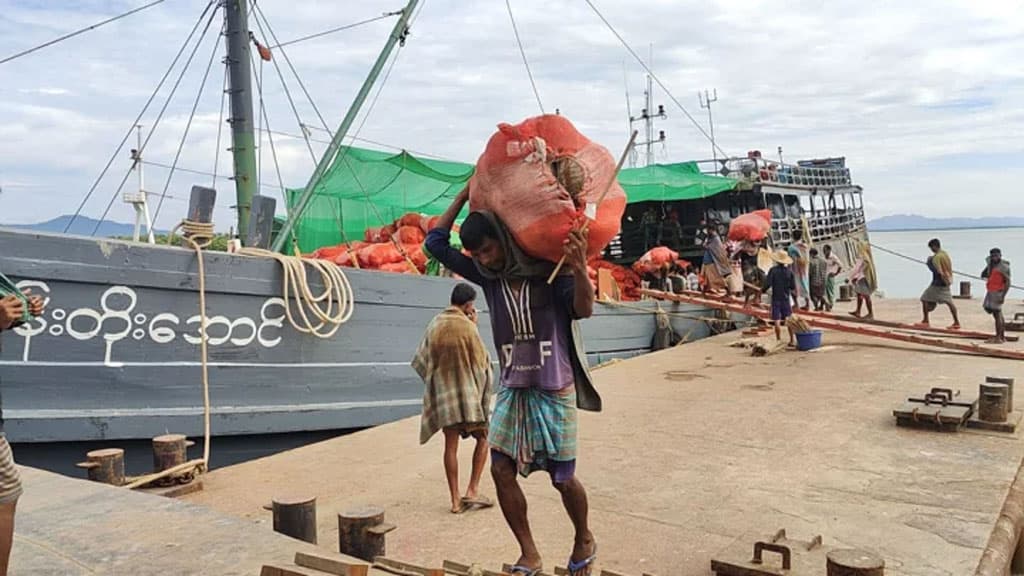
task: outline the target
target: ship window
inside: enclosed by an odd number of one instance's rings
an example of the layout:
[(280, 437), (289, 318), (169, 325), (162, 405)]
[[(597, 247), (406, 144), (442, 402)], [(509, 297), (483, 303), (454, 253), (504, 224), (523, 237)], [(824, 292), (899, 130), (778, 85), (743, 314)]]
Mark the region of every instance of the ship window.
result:
[(855, 193), (853, 194), (853, 198), (854, 206), (858, 209), (862, 209), (863, 207), (862, 201), (862, 197), (860, 193)]
[(772, 217), (775, 219), (786, 219), (786, 210), (783, 203), (781, 195), (777, 194), (766, 194), (767, 207), (772, 211)]
[(802, 211), (800, 204), (799, 197), (792, 195), (788, 195), (784, 197), (786, 212), (789, 218), (798, 219), (801, 217)]

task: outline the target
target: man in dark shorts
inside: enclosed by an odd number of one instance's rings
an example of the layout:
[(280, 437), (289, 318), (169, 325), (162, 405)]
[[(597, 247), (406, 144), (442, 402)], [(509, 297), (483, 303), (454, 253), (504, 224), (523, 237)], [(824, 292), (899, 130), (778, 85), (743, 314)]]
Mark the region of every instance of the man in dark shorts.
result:
[[(11, 449), (3, 432), (2, 406), (0, 406), (0, 576), (7, 576), (8, 566), (13, 540), (16, 503), (23, 491), (19, 473), (14, 462)], [(9, 330), (23, 323), (28, 316), (36, 317), (42, 315), (44, 308), (43, 301), (40, 297), (31, 295), (9, 294), (0, 298), (0, 332)], [(6, 284), (10, 283), (4, 278)]]
[(515, 242), (507, 228), (492, 212), (471, 211), (460, 227), (461, 244), (471, 253), (472, 259), (449, 246), (451, 225), (468, 200), (468, 191), (463, 189), (426, 237), (426, 249), (450, 270), (481, 287), (489, 306), (493, 339), (500, 359), (500, 379), (488, 434), (491, 447), (491, 469), (501, 510), (522, 551), (511, 570), (514, 575), (535, 576), (542, 568), (542, 558), (535, 543), (527, 517), (527, 501), (517, 478), (539, 470), (548, 472), (575, 529), (575, 539), (568, 563), (570, 576), (589, 576), (596, 558), (597, 544), (589, 528), (587, 493), (576, 475), (577, 408), (600, 412), (601, 404), (586, 368), (586, 358), (576, 320), (589, 317), (593, 311), (595, 295), (588, 277), (586, 258), (586, 231), (571, 231), (565, 245), (566, 270), (549, 285), (546, 278), (555, 265), (529, 258)]
[[(777, 340), (781, 340), (781, 327), (792, 314), (792, 308), (791, 303), (796, 294), (796, 280), (790, 267), (793, 263), (792, 258), (784, 250), (778, 250), (772, 253), (772, 260), (776, 263), (768, 273), (763, 286), (763, 292), (771, 291), (771, 315)], [(787, 325), (787, 330), (789, 337), (789, 344), (794, 346), (794, 335)]]

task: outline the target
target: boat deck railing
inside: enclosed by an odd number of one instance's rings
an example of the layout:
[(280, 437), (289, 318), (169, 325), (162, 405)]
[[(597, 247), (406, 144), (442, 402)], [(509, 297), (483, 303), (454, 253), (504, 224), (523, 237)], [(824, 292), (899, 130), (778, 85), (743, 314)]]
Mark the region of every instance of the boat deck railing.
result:
[(805, 218), (811, 242), (815, 243), (847, 237), (866, 228), (866, 220), (862, 209), (841, 209), (833, 211), (821, 210), (803, 213), (802, 218), (788, 218), (772, 219), (772, 229), (774, 240), (786, 243), (793, 241), (793, 232), (797, 230), (803, 230), (803, 221)]
[(835, 188), (853, 185), (850, 170), (843, 166), (818, 165), (814, 166), (795, 165), (761, 158), (736, 157), (725, 159), (696, 161), (703, 173), (728, 177), (751, 183), (768, 183), (804, 189)]

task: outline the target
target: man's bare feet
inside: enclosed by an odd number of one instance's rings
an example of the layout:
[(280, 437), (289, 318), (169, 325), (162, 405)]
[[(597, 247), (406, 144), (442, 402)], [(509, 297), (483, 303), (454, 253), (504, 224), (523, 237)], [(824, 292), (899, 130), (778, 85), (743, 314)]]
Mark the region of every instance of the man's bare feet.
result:
[(1005, 344), (1006, 342), (1005, 338), (994, 337), (985, 341), (986, 344)]

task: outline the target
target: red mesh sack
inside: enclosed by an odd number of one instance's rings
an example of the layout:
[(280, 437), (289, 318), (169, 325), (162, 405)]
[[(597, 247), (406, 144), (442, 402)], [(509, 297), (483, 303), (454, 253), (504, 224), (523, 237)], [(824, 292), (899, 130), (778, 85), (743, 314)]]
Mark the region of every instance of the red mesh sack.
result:
[(441, 216), (434, 216), (429, 218), (425, 217), (420, 220), (420, 226), (424, 233), (427, 233), (436, 226)]
[[(475, 171), (469, 182), (470, 209), (492, 211), (505, 223), (519, 246), (531, 256), (557, 262), (563, 256), (563, 243), (571, 229), (577, 226), (589, 204), (595, 204), (614, 174), (616, 162), (605, 148), (587, 139), (562, 115), (545, 115), (527, 119), (518, 125), (500, 124), (477, 162)], [(616, 180), (599, 206), (590, 206), (588, 255), (597, 256), (619, 231), (626, 200), (626, 194)]]
[(664, 246), (658, 246), (650, 250), (633, 264), (633, 269), (637, 274), (641, 274), (653, 272), (659, 269), (664, 265), (674, 263), (678, 258), (678, 253)]
[(357, 254), (361, 266), (365, 268), (376, 269), (380, 269), (385, 264), (402, 262), (403, 258), (394, 244), (389, 242), (385, 243), (370, 244), (360, 249)]
[(398, 227), (409, 226), (413, 226), (418, 228), (422, 226), (421, 225), (423, 218), (420, 214), (416, 213), (407, 213), (400, 218), (397, 223)]
[(403, 248), (409, 258), (418, 269), (424, 269), (426, 265), (427, 259), (426, 255), (423, 251), (421, 244), (404, 244)]
[(379, 270), (388, 272), (403, 273), (407, 273), (411, 274), (415, 272), (410, 268), (408, 263), (404, 261), (393, 263), (387, 263), (380, 266)]
[(769, 233), (771, 226), (771, 211), (766, 209), (756, 211), (738, 216), (731, 221), (729, 226), (728, 237), (730, 240), (737, 241), (749, 240), (755, 242), (763, 240)]
[(425, 234), (417, 223), (417, 226), (407, 225), (400, 226), (393, 237), (401, 244), (417, 244), (422, 243), (425, 239)]
[(322, 247), (314, 251), (309, 257), (317, 259), (334, 260), (339, 255), (347, 250), (347, 246), (342, 244), (336, 246)]

